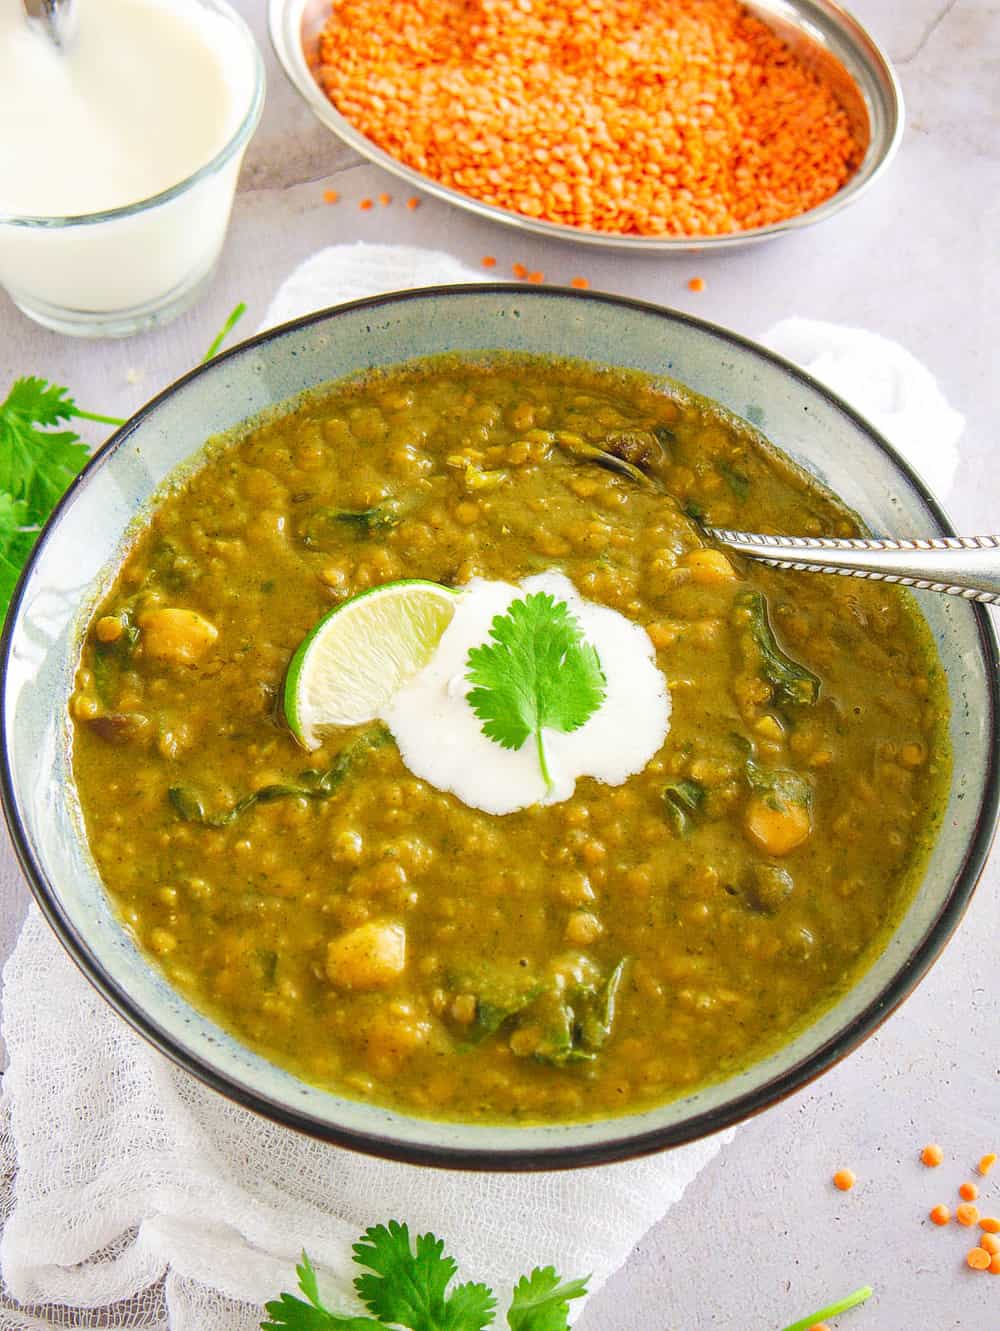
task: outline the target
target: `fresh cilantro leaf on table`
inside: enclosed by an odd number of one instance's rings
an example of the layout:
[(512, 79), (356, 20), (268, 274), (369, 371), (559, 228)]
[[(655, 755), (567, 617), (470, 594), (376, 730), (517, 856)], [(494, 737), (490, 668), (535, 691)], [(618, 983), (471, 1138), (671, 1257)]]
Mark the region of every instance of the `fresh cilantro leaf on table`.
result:
[(22, 567), (33, 544), (38, 528), (29, 522), (27, 506), (23, 500), (13, 500), (9, 494), (0, 494), (0, 618), (4, 606), (8, 604)]
[(309, 1302), (305, 1302), (286, 1292), (282, 1293), (279, 1299), (266, 1303), (266, 1310), (271, 1320), (261, 1323), (262, 1331), (283, 1331), (286, 1327), (296, 1331), (381, 1331), (382, 1324), (366, 1317), (337, 1316), (326, 1309), (320, 1299), (316, 1274), (307, 1254), (303, 1252), (302, 1261), (296, 1268), (300, 1289)]
[(496, 1301), (489, 1289), (483, 1284), (460, 1284), (448, 1297), (445, 1291), (458, 1269), (454, 1257), (444, 1254), (444, 1243), (430, 1233), (417, 1236), (413, 1253), (407, 1225), (391, 1220), (388, 1225), (371, 1227), (354, 1247), (355, 1261), (369, 1271), (355, 1280), (356, 1291), (367, 1307), (385, 1322), (401, 1324), (415, 1331), (480, 1331), (492, 1322)]
[[(496, 1300), (492, 1290), (482, 1283), (469, 1282), (449, 1288), (458, 1268), (454, 1258), (444, 1252), (443, 1242), (430, 1233), (417, 1236), (412, 1247), (407, 1224), (394, 1221), (369, 1228), (354, 1247), (354, 1261), (365, 1270), (354, 1282), (358, 1295), (375, 1318), (335, 1314), (324, 1306), (320, 1298), (315, 1271), (305, 1253), (296, 1269), (304, 1301), (286, 1292), (265, 1306), (270, 1320), (261, 1323), (262, 1331), (389, 1331), (389, 1327), (402, 1327), (412, 1331), (483, 1331), (494, 1323)], [(552, 1267), (538, 1268), (517, 1282), (507, 1320), (511, 1331), (568, 1331), (568, 1302), (586, 1294), (586, 1278), (562, 1282)]]
[(541, 771), (548, 788), (552, 783), (545, 755), (543, 731), (546, 727), (566, 733), (579, 729), (602, 704), (606, 696), (606, 679), (596, 649), (584, 639), (580, 625), (565, 602), (557, 602), (550, 593), (538, 592), (512, 602), (505, 614), (494, 617), (489, 634), (493, 641), (471, 649), (467, 658), (467, 679), (476, 686), (467, 696), (470, 705), (483, 724), (483, 733), (503, 747), (517, 750), (534, 734)]
[(512, 1331), (563, 1331), (568, 1325), (568, 1301), (581, 1297), (586, 1293), (586, 1278), (562, 1282), (552, 1266), (534, 1269), (530, 1276), (523, 1276), (515, 1287), (507, 1321)]
[(74, 431), (53, 428), (74, 418), (114, 425), (122, 425), (121, 419), (93, 414), (79, 408), (66, 389), (31, 375), (15, 380), (5, 401), (0, 404), (0, 617), (5, 610), (18, 576), (32, 548), (37, 532), (90, 455), (87, 447)]

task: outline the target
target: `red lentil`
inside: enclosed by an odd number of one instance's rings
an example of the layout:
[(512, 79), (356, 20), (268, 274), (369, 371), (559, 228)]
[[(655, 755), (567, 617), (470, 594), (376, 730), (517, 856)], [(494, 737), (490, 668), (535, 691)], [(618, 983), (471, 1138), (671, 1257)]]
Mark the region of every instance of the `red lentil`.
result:
[(949, 1208), (941, 1204), (934, 1207), (929, 1213), (929, 1217), (934, 1224), (940, 1226), (944, 1226), (949, 1223), (951, 1216)]
[(981, 1158), (977, 1167), (980, 1175), (985, 1176), (991, 1171), (997, 1160), (997, 1155), (991, 1152), (986, 1154)]
[(863, 153), (831, 88), (801, 63), (775, 33), (736, 0), (553, 0), (543, 5), (486, 0), (338, 0), (319, 43), (321, 85), (334, 105), (369, 138), (400, 161), (464, 193), (530, 217), (601, 231), (649, 235), (718, 235), (779, 222), (816, 206), (836, 192), (854, 172)]
[(582, 276), (572, 277), (570, 284), (573, 288), (584, 290), (588, 289), (590, 284), (588, 279)]
[(693, 292), (699, 292), (704, 291), (706, 285), (704, 279), (700, 277), (693, 277), (689, 280), (688, 285), (689, 289)]
[(497, 261), (494, 256), (484, 256), (481, 261), (482, 266), (486, 268), (492, 268), (496, 266)]
[(928, 1144), (923, 1149), (920, 1157), (923, 1164), (929, 1167), (939, 1167), (943, 1161), (944, 1155), (942, 1148), (936, 1144)]
[(370, 210), (373, 206), (373, 201), (369, 198), (365, 198), (360, 201), (359, 206), (360, 210)]
[(991, 1255), (982, 1248), (977, 1247), (970, 1250), (967, 1255), (967, 1263), (970, 1268), (980, 1271), (985, 1271), (989, 1269), (991, 1264)]
[(959, 1194), (965, 1201), (972, 1202), (978, 1199), (979, 1193), (978, 1187), (973, 1182), (964, 1182), (959, 1189)]
[(516, 261), (512, 266), (512, 272), (515, 278), (523, 281), (528, 275), (528, 269), (522, 264)]
[(333, 189), (329, 189), (324, 192), (323, 199), (328, 204), (336, 204), (339, 200), (339, 192)]
[(544, 282), (544, 273), (540, 271), (530, 271), (527, 276), (527, 280), (531, 283), (536, 284), (540, 284)]
[(968, 1227), (976, 1225), (980, 1219), (980, 1214), (978, 1209), (975, 1205), (967, 1203), (962, 1203), (956, 1209), (955, 1216), (959, 1224)]
[(852, 1170), (848, 1169), (841, 1169), (834, 1174), (832, 1180), (836, 1188), (842, 1191), (848, 1191), (852, 1189), (856, 1182), (856, 1176)]
[(391, 203), (392, 199), (391, 195), (385, 192), (379, 194), (379, 200), (380, 205), (385, 206), (389, 205)]
[(420, 205), (420, 199), (416, 197), (412, 197), (407, 200), (406, 206), (410, 211), (417, 209)]

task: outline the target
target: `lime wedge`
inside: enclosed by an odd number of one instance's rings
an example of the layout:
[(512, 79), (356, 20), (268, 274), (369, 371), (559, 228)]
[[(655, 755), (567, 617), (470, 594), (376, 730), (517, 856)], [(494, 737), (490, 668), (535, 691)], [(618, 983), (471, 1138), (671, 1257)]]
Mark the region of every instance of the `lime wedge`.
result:
[(327, 614), (302, 642), (291, 661), (284, 688), (284, 711), (292, 732), (307, 749), (316, 749), (322, 742), (321, 732), (334, 727), (353, 726), (374, 720), (393, 695), (429, 661), (456, 608), (460, 592), (429, 581), (412, 579), (391, 582), (357, 595)]

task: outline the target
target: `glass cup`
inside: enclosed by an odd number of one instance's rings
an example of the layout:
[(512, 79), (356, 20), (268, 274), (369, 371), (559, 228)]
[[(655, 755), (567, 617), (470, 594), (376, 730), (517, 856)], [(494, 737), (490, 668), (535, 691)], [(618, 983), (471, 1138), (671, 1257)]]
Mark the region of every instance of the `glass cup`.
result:
[(65, 217), (35, 217), (0, 214), (0, 281), (22, 313), (55, 332), (84, 337), (120, 337), (163, 324), (190, 307), (211, 274), (222, 249), (244, 151), (261, 117), (265, 85), (263, 61), (251, 32), (241, 17), (222, 0), (198, 0), (200, 7), (217, 22), (225, 24), (224, 38), (235, 61), (242, 62), (238, 87), (247, 94), (247, 104), (232, 135), (215, 156), (187, 178), (149, 198), (103, 212)]

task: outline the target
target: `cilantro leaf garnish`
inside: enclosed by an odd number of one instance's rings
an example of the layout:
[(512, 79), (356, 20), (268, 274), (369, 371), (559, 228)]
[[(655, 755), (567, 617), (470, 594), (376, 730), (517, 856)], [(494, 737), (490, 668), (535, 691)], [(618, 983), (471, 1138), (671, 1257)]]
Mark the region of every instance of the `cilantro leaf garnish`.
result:
[[(458, 1268), (454, 1258), (444, 1252), (443, 1242), (430, 1233), (417, 1236), (412, 1246), (407, 1224), (391, 1221), (368, 1229), (353, 1247), (354, 1261), (365, 1270), (354, 1282), (357, 1293), (374, 1317), (334, 1313), (322, 1304), (315, 1270), (305, 1252), (296, 1270), (304, 1300), (286, 1292), (265, 1305), (269, 1320), (261, 1323), (261, 1331), (385, 1331), (401, 1327), (411, 1331), (483, 1331), (494, 1324), (496, 1300), (490, 1287), (477, 1282), (451, 1285)], [(563, 1282), (552, 1267), (537, 1268), (516, 1284), (507, 1318), (511, 1331), (568, 1331), (568, 1302), (586, 1295), (586, 1278)]]
[(545, 727), (567, 733), (579, 729), (604, 702), (607, 682), (596, 649), (584, 639), (580, 625), (564, 602), (543, 591), (512, 601), (505, 614), (494, 617), (489, 633), (493, 641), (471, 649), (467, 658), (467, 679), (475, 686), (466, 698), (483, 725), (483, 733), (505, 748), (519, 750), (530, 736), (535, 735), (539, 763), (547, 788), (552, 782), (546, 759), (543, 735)]
[(370, 1228), (354, 1247), (355, 1261), (369, 1270), (355, 1280), (355, 1287), (363, 1303), (384, 1322), (400, 1324), (414, 1331), (481, 1331), (492, 1322), (496, 1301), (488, 1287), (481, 1284), (461, 1284), (448, 1296), (447, 1287), (457, 1272), (457, 1262), (444, 1252), (444, 1242), (429, 1233), (415, 1237), (415, 1252), (411, 1250), (409, 1230), (406, 1224), (390, 1221), (388, 1226), (381, 1225)]
[(522, 1276), (514, 1290), (512, 1302), (506, 1318), (512, 1331), (565, 1331), (568, 1326), (568, 1302), (586, 1295), (587, 1278), (569, 1280), (562, 1282), (552, 1266), (534, 1269), (530, 1276)]
[(124, 423), (119, 419), (87, 412), (78, 407), (67, 389), (32, 375), (15, 380), (5, 401), (0, 404), (0, 616), (6, 608), (14, 586), (40, 528), (89, 456), (88, 448), (74, 431), (53, 428), (74, 418), (115, 425)]

